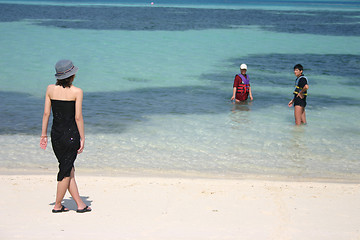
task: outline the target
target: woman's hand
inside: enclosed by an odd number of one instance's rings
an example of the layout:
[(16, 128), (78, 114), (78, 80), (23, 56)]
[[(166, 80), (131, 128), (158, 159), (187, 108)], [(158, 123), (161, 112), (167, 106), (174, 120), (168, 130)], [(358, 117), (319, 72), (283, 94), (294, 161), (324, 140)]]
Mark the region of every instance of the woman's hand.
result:
[(48, 137), (46, 136), (41, 136), (40, 141), (40, 147), (45, 150), (47, 146)]
[(78, 154), (82, 153), (84, 148), (85, 143), (85, 139), (81, 139), (80, 143), (80, 147), (77, 152), (78, 152)]

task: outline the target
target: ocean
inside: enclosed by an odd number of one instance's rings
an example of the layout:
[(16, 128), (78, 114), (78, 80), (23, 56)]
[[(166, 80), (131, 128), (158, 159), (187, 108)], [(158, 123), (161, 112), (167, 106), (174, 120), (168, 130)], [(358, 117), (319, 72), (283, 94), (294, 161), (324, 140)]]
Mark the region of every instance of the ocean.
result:
[[(90, 173), (110, 175), (137, 174), (201, 177), (238, 178), (255, 177), (261, 178), (322, 179), (341, 181), (360, 181), (360, 94), (359, 76), (360, 58), (360, 3), (356, 1), (239, 1), (171, 0), (145, 1), (114, 1), (0, 1), (0, 98), (0, 169), (44, 173), (57, 170), (57, 162), (50, 145), (44, 152), (39, 146), (39, 141), (46, 86), (55, 83), (55, 63), (61, 59), (71, 59), (79, 69), (73, 84), (84, 90), (83, 112), (85, 123), (86, 144), (84, 152), (78, 156), (75, 166)], [(293, 109), (286, 105), (293, 98), (294, 81), (293, 66), (298, 63), (302, 64), (310, 85), (306, 110), (308, 125), (297, 127), (294, 123)], [(241, 63), (247, 63), (254, 100), (235, 105), (231, 101), (233, 81)]]

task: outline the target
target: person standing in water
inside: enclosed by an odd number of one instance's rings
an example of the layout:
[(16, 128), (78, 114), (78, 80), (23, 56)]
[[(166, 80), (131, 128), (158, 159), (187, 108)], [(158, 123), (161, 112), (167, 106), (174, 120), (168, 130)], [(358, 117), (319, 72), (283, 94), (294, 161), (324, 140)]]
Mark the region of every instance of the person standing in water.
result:
[(40, 140), (40, 147), (45, 150), (47, 146), (47, 132), (49, 117), (52, 109), (53, 115), (53, 122), (51, 130), (51, 141), (53, 150), (59, 162), (59, 171), (57, 175), (57, 191), (55, 205), (51, 212), (56, 213), (66, 212), (70, 210), (61, 204), (66, 193), (67, 189), (77, 204), (77, 213), (91, 212), (91, 208), (87, 206), (80, 197), (74, 173), (74, 162), (78, 154), (82, 153), (85, 144), (84, 125), (82, 112), (83, 90), (72, 85), (78, 68), (73, 65), (72, 61), (68, 60), (60, 60), (55, 64), (57, 83), (48, 86), (46, 91), (44, 111), (42, 123), (42, 132)]
[(247, 100), (249, 96), (251, 101), (253, 99), (250, 84), (250, 80), (248, 75), (246, 74), (247, 70), (247, 65), (245, 64), (241, 64), (240, 67), (240, 71), (241, 73), (236, 75), (234, 80), (233, 89), (233, 94), (231, 98), (231, 101), (235, 100), (236, 104), (237, 103)]
[(306, 124), (306, 117), (305, 108), (307, 104), (306, 102), (307, 92), (308, 88), (309, 90), (308, 80), (303, 74), (303, 66), (300, 64), (296, 64), (294, 67), (294, 73), (297, 78), (296, 77), (295, 84), (294, 97), (288, 104), (289, 107), (292, 107), (294, 104), (294, 111), (295, 121), (296, 125)]

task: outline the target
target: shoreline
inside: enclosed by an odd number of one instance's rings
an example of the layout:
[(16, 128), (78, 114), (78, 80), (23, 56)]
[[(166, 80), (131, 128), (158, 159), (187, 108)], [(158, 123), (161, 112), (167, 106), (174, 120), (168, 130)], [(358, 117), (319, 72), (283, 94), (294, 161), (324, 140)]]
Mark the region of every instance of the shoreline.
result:
[(71, 210), (66, 213), (54, 214), (50, 212), (54, 203), (57, 183), (55, 175), (46, 174), (42, 175), (6, 175), (0, 174), (0, 181), (4, 184), (0, 185), (0, 204), (7, 207), (2, 209), (0, 221), (0, 239), (100, 239), (149, 239), (164, 240), (170, 239), (181, 240), (224, 239), (263, 239), (333, 239), (341, 240), (359, 239), (360, 231), (358, 224), (360, 220), (360, 184), (346, 183), (302, 182), (239, 179), (218, 179), (169, 177), (127, 176), (90, 176), (80, 173), (76, 177), (81, 196), (86, 204), (92, 207), (92, 212), (81, 214), (76, 213), (77, 206), (67, 192), (63, 204)]
[[(251, 174), (246, 173), (242, 174), (233, 174), (203, 173), (195, 171), (168, 171), (156, 170), (158, 171), (150, 170), (131, 170), (111, 169), (95, 170), (78, 167), (75, 166), (75, 176), (96, 177), (117, 177), (121, 178), (125, 177), (144, 178), (142, 177), (151, 178), (167, 178), (198, 179), (221, 180), (240, 180), (282, 182), (303, 182), (326, 183), (360, 184), (360, 177), (354, 174), (350, 175), (346, 178), (336, 177), (338, 178), (322, 177), (314, 177), (292, 176), (281, 175)], [(34, 169), (0, 168), (0, 176), (13, 175), (23, 175), (56, 176), (57, 172), (57, 168), (51, 169), (46, 168)]]

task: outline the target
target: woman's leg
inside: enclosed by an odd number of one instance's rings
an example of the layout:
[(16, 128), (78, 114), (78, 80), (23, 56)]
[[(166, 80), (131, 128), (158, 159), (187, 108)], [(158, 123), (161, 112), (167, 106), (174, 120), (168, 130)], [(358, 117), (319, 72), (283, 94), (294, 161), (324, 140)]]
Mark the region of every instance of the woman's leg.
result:
[(62, 207), (62, 202), (66, 192), (69, 186), (70, 181), (70, 177), (64, 177), (62, 181), (58, 181), (57, 188), (56, 200), (54, 208), (54, 210), (60, 210)]
[(83, 209), (87, 206), (86, 205), (82, 200), (79, 194), (78, 188), (76, 182), (74, 172), (75, 171), (74, 168), (71, 171), (70, 178), (70, 182), (68, 186), (68, 189), (71, 195), (75, 201), (78, 207), (78, 209)]

